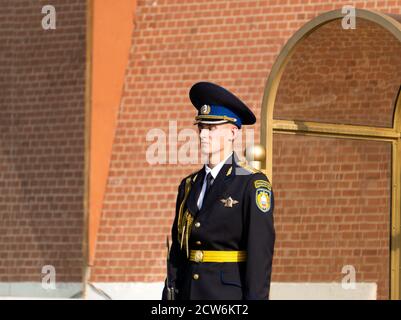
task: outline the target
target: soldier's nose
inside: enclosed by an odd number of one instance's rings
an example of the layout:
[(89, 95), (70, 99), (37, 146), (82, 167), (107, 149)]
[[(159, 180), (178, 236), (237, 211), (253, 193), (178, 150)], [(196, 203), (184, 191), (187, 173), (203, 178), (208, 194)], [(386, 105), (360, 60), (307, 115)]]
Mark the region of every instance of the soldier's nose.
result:
[(209, 133), (210, 132), (206, 129), (202, 129), (200, 133), (200, 137), (203, 138), (204, 138), (208, 137)]

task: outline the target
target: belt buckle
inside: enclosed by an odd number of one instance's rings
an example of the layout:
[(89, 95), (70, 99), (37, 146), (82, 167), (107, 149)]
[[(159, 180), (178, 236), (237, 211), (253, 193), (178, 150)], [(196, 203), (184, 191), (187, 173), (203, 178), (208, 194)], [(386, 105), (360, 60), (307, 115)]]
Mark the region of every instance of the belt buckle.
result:
[(203, 251), (199, 250), (196, 250), (194, 257), (195, 262), (197, 262), (198, 263), (203, 261), (203, 257), (204, 257)]

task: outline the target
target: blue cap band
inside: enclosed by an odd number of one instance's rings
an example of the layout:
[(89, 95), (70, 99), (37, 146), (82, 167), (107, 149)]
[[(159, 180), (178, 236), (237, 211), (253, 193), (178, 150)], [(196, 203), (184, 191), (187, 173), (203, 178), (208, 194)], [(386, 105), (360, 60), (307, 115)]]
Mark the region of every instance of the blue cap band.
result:
[[(198, 117), (204, 119), (202, 120), (219, 120), (218, 116), (222, 118), (219, 119), (221, 120), (225, 119), (222, 117), (226, 117), (231, 118), (236, 120), (234, 121), (230, 121), (234, 124), (239, 128), (241, 127), (242, 123), (240, 117), (233, 112), (233, 111), (228, 108), (223, 106), (213, 105), (206, 105), (198, 109)], [(217, 117), (215, 118), (213, 119), (213, 117)]]

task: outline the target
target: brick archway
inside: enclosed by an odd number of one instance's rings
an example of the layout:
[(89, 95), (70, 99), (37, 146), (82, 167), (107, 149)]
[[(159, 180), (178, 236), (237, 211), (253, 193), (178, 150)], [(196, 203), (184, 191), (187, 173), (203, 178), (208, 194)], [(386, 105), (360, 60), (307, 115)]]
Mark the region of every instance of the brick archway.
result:
[[(383, 116), (382, 122), (363, 113), (371, 103), (373, 95), (369, 95), (370, 88), (366, 87), (366, 100), (361, 103), (359, 112), (357, 102), (363, 95), (351, 96), (350, 81), (344, 81), (344, 101), (350, 101), (354, 98), (353, 104), (342, 117), (332, 106), (340, 106), (340, 88), (333, 92), (337, 79), (331, 80), (328, 92), (324, 80), (320, 89), (318, 84), (308, 101), (301, 92), (299, 101), (285, 101), (284, 95), (294, 96), (298, 93), (288, 91), (295, 88), (296, 80), (285, 87), (283, 80), (292, 78), (285, 74), (292, 65), (295, 71), (295, 63), (291, 64), (295, 58), (300, 59), (314, 55), (309, 50), (304, 56), (295, 54), (303, 45), (307, 46), (314, 34), (322, 33), (319, 41), (325, 41), (325, 32), (331, 32), (344, 16), (339, 9), (321, 15), (306, 24), (285, 45), (273, 66), (265, 88), (262, 109), (261, 143), (267, 148), (266, 170), (278, 190), (283, 207), (278, 210), (278, 226), (283, 235), (277, 260), (283, 262), (286, 254), (295, 254), (300, 261), (304, 261), (305, 276), (288, 280), (309, 282), (336, 281), (340, 278), (329, 275), (339, 270), (321, 264), (309, 266), (315, 252), (322, 261), (327, 252), (326, 263), (339, 266), (349, 261), (355, 261), (358, 281), (358, 273), (364, 282), (376, 282), (378, 286), (378, 298), (400, 299), (400, 235), (401, 151), (400, 142), (401, 124), (399, 90), (401, 82), (397, 74), (392, 75), (395, 80), (388, 92), (390, 103), (383, 103), (387, 106), (391, 105), (387, 113), (381, 110), (376, 118)], [(326, 172), (320, 173), (329, 183), (326, 199), (322, 199), (324, 183), (306, 184), (302, 201), (296, 200), (298, 208), (291, 209), (298, 194), (302, 192), (302, 186), (294, 184), (295, 191), (290, 195), (290, 188), (280, 189), (289, 186), (289, 180), (297, 178), (277, 172), (279, 179), (274, 179), (273, 165), (282, 166), (279, 158), (285, 158), (285, 152), (292, 153), (295, 164), (292, 169), (297, 171), (302, 179), (317, 179), (309, 165), (314, 161), (305, 160), (304, 153), (318, 149), (331, 159), (338, 155), (345, 155), (348, 151), (356, 163), (343, 163), (335, 173), (336, 163), (325, 163)], [(368, 29), (376, 28), (374, 32), (384, 32), (396, 42), (401, 43), (401, 17), (365, 10), (356, 9), (356, 19)], [(293, 247), (286, 231), (305, 237), (303, 244), (310, 240), (309, 236), (316, 235), (314, 240), (325, 245), (320, 246)], [(374, 195), (368, 199), (369, 190), (355, 187), (372, 182), (373, 189), (384, 194), (380, 199)], [(369, 159), (389, 165), (368, 171), (372, 164)], [(300, 75), (298, 80), (303, 83), (309, 81), (302, 77), (304, 70), (299, 68), (291, 76)], [(362, 78), (355, 80), (355, 88), (363, 88), (367, 81)], [(341, 65), (340, 60), (325, 63), (329, 72), (336, 63)], [(286, 106), (287, 112), (278, 113), (277, 105)], [(306, 193), (311, 188), (316, 188), (315, 197)], [(355, 181), (346, 182), (344, 177), (354, 175)], [(376, 237), (377, 246), (364, 236)], [(373, 85), (373, 89), (385, 84), (387, 79)], [(314, 101), (319, 108), (304, 107)], [(293, 229), (285, 223), (286, 219), (292, 219)], [(348, 195), (361, 191), (360, 198)], [(336, 177), (340, 177), (339, 186), (335, 190)], [(375, 226), (376, 219), (377, 234), (368, 229)], [(311, 269), (320, 275), (308, 275)], [(322, 89), (321, 100), (315, 97)], [(373, 102), (373, 111), (380, 105)], [(338, 161), (348, 161), (343, 157), (339, 156)], [(315, 61), (322, 61), (325, 57), (317, 57)], [(372, 207), (377, 208), (377, 212), (369, 212)], [(285, 281), (284, 273), (278, 280)], [(351, 201), (360, 201), (353, 207)], [(392, 240), (385, 242), (386, 234)], [(329, 153), (333, 146), (337, 152)], [(318, 231), (327, 228), (335, 231)], [(308, 63), (303, 60), (297, 66)], [(354, 242), (356, 247), (346, 246)], [(332, 225), (326, 222), (333, 218)], [(323, 74), (320, 79), (328, 80)], [(331, 92), (333, 100), (328, 99)], [(354, 35), (356, 40), (362, 37)], [(317, 111), (322, 114), (315, 117)], [(320, 224), (315, 222), (324, 219)], [(373, 38), (369, 34), (366, 39)], [(316, 205), (320, 201), (325, 204)], [(350, 115), (355, 110), (355, 116)], [(312, 168), (317, 168), (319, 162)], [(280, 97), (280, 88), (283, 93)]]

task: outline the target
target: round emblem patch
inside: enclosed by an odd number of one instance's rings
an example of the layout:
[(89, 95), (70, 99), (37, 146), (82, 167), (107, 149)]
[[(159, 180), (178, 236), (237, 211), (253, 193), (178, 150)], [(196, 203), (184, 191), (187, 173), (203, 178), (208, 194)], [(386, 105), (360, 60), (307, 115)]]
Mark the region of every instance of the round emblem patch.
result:
[(256, 203), (258, 207), (261, 211), (265, 213), (266, 212), (270, 209), (271, 203), (271, 191), (267, 189), (263, 188), (258, 188), (256, 191)]

